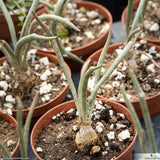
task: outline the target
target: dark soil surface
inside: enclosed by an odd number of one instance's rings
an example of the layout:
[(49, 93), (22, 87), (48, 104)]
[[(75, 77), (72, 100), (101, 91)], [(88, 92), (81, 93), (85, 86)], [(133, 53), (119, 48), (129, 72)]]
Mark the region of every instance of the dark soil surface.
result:
[[(0, 115), (0, 141), (3, 145), (4, 143), (4, 145), (10, 153), (12, 153), (16, 146), (18, 141), (18, 136), (15, 128), (13, 128), (12, 124), (8, 124), (10, 123), (6, 121), (4, 121), (1, 117)], [(5, 156), (1, 149), (0, 150), (0, 158), (5, 157)]]
[(147, 8), (145, 14), (144, 20), (142, 25), (143, 27), (143, 32), (141, 33), (141, 37), (148, 38), (152, 40), (160, 40), (160, 1), (158, 0), (149, 0), (148, 3)]
[[(93, 111), (99, 114), (94, 114), (92, 118), (93, 119), (92, 126), (96, 131), (98, 135), (99, 140), (95, 143), (89, 146), (92, 151), (93, 146), (100, 147), (100, 151), (94, 154), (90, 150), (86, 153), (83, 153), (78, 150), (76, 145), (74, 141), (75, 141), (75, 136), (79, 129), (79, 120), (76, 114), (76, 110), (63, 116), (59, 116), (59, 118), (57, 113), (57, 118), (52, 117), (53, 121), (48, 124), (38, 136), (37, 141), (35, 148), (40, 157), (46, 160), (82, 160), (86, 160), (111, 159), (116, 157), (125, 150), (132, 141), (134, 137), (135, 133), (134, 129), (132, 127), (131, 123), (123, 117), (125, 115), (118, 113), (114, 112), (110, 106), (107, 106), (103, 104), (102, 105), (104, 108), (101, 110), (96, 109)], [(123, 131), (129, 131), (130, 134), (130, 138), (127, 138), (121, 142), (118, 135)], [(121, 124), (122, 126), (118, 128), (117, 124)], [(111, 134), (115, 135), (112, 138)], [(112, 110), (113, 111), (113, 115), (111, 114)], [(96, 117), (97, 116), (100, 118), (96, 119)], [(103, 130), (100, 132), (101, 128)], [(109, 133), (110, 135), (111, 137), (109, 137)]]
[[(132, 68), (134, 71), (137, 77), (142, 88), (146, 95), (146, 97), (150, 97), (159, 93), (160, 91), (160, 69), (158, 65), (160, 64), (160, 52), (156, 51), (155, 47), (148, 48), (145, 44), (135, 44), (134, 50), (133, 51), (134, 57), (136, 64), (135, 63), (135, 68)], [(126, 61), (123, 60), (109, 78), (101, 87), (98, 92), (99, 95), (109, 98), (113, 100), (117, 100), (124, 101), (123, 96), (121, 93), (120, 88), (121, 84), (124, 83), (126, 91), (130, 100), (135, 100), (137, 99), (137, 95), (134, 87), (132, 81), (128, 72), (128, 68), (126, 64)], [(121, 51), (121, 49), (116, 49), (113, 53), (109, 54), (107, 54), (102, 68), (102, 76), (105, 72), (114, 61), (117, 56), (117, 53)], [(94, 79), (92, 78), (95, 76), (92, 76), (89, 81), (88, 85), (91, 90), (93, 89), (93, 83)], [(146, 42), (142, 40), (141, 42)], [(148, 57), (152, 57), (151, 59)], [(153, 62), (154, 59), (154, 64)]]
[(0, 76), (0, 108), (4, 109), (8, 111), (9, 110), (17, 109), (17, 103), (16, 96), (19, 96), (22, 100), (24, 109), (25, 109), (29, 108), (32, 102), (36, 92), (38, 91), (40, 94), (38, 102), (36, 106), (38, 106), (50, 101), (51, 100), (57, 96), (64, 88), (67, 84), (65, 77), (62, 73), (62, 72), (59, 65), (53, 62), (48, 61), (47, 60), (48, 64), (44, 64), (41, 60), (44, 58), (42, 57), (30, 56), (32, 57), (28, 62), (28, 71), (21, 74), (15, 73), (15, 71), (9, 64), (5, 62), (1, 67)]
[[(109, 25), (106, 19), (103, 15), (100, 15), (97, 11), (93, 11), (93, 12), (88, 10), (83, 7), (82, 7), (78, 9), (77, 8), (76, 4), (70, 3), (69, 2), (68, 8), (62, 13), (64, 14), (63, 16), (77, 26), (80, 30), (80, 32), (74, 30), (70, 28), (59, 23), (57, 27), (59, 36), (62, 38), (62, 43), (64, 47), (68, 50), (81, 47), (86, 45), (92, 42), (101, 36), (109, 27)], [(38, 41), (38, 43), (34, 43), (34, 45), (36, 45), (41, 48), (44, 48), (48, 50), (53, 50), (53, 48), (49, 45), (48, 41)], [(35, 30), (34, 32), (41, 35), (46, 35), (39, 25)], [(50, 26), (50, 23), (47, 22), (47, 26)]]

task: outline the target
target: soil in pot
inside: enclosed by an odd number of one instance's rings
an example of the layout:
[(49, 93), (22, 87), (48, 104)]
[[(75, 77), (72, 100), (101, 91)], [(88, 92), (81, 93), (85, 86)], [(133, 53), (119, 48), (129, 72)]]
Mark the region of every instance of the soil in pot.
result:
[[(18, 135), (14, 125), (5, 120), (1, 117), (1, 114), (0, 117), (0, 141), (3, 145), (4, 143), (4, 145), (10, 153), (11, 155), (12, 153), (15, 149), (17, 145), (18, 141)], [(0, 148), (0, 155), (1, 159), (3, 157), (5, 157), (5, 156), (2, 150)]]
[[(145, 14), (144, 19), (142, 23), (142, 33), (140, 35), (141, 38), (145, 38), (152, 42), (152, 41), (156, 43), (157, 41), (157, 44), (160, 39), (160, 1), (158, 0), (149, 0), (148, 3)], [(138, 5), (140, 1), (141, 0), (136, 0), (134, 3), (133, 17), (135, 15)], [(125, 23), (126, 9), (123, 13), (122, 18), (122, 22), (125, 27)]]
[[(28, 109), (30, 106), (34, 97), (35, 93), (38, 91), (40, 94), (38, 102), (36, 106), (39, 106), (50, 102), (59, 95), (62, 91), (66, 90), (67, 84), (65, 77), (61, 70), (57, 60), (55, 56), (51, 55), (50, 54), (47, 58), (47, 54), (44, 55), (39, 53), (34, 49), (33, 49), (29, 51), (28, 55), (28, 66), (27, 71), (21, 74), (15, 73), (15, 71), (6, 60), (5, 57), (1, 58), (1, 62), (0, 81), (0, 99), (1, 101), (0, 106), (3, 110), (7, 110), (8, 114), (12, 114), (12, 110), (16, 110), (17, 108), (17, 103), (16, 96), (20, 96), (21, 99), (23, 103), (23, 109)], [(62, 103), (63, 99), (61, 99)], [(66, 97), (61, 97), (64, 98)]]
[[(160, 88), (160, 73), (159, 66), (158, 66), (160, 62), (160, 52), (159, 48), (154, 46), (151, 44), (147, 44), (145, 40), (141, 40), (140, 43), (136, 43), (134, 47), (133, 52), (134, 58), (136, 62), (135, 68), (133, 68), (135, 73), (142, 88), (145, 93), (146, 97), (147, 98), (151, 97), (157, 94), (159, 94)], [(109, 78), (101, 87), (98, 92), (98, 95), (108, 98), (112, 99), (113, 100), (124, 101), (123, 96), (121, 93), (120, 88), (121, 84), (124, 83), (128, 97), (131, 101), (133, 101), (138, 100), (136, 92), (131, 79), (128, 72), (128, 68), (125, 61), (122, 61)], [(103, 75), (109, 67), (114, 61), (118, 54), (120, 54), (123, 47), (122, 44), (118, 44), (119, 47), (114, 49), (111, 53), (106, 55), (105, 61), (104, 61), (101, 74)], [(88, 86), (90, 90), (92, 90), (94, 86), (94, 75), (92, 75), (92, 76), (89, 80)], [(93, 65), (97, 63), (93, 62)]]
[[(63, 14), (64, 17), (69, 20), (74, 24), (80, 29), (80, 32), (74, 31), (75, 30), (69, 28), (66, 26), (59, 24), (58, 25), (58, 32), (60, 36), (62, 39), (62, 43), (65, 48), (70, 51), (72, 49), (78, 48), (86, 45), (96, 40), (97, 39), (109, 29), (110, 25), (108, 21), (106, 19), (106, 17), (105, 17), (95, 10), (89, 10), (86, 8), (82, 6), (79, 8), (78, 8), (76, 3), (68, 3), (67, 7)], [(44, 42), (46, 41), (38, 41), (38, 43), (34, 43), (34, 45), (36, 45), (39, 47), (44, 49), (53, 50), (53, 48), (47, 43)], [(42, 30), (40, 26), (38, 26), (37, 28), (36, 26), (35, 32), (42, 35), (45, 35), (44, 31)], [(51, 23), (47, 22), (48, 26), (50, 26), (50, 24)]]
[(78, 150), (76, 145), (74, 141), (75, 139), (75, 135), (79, 129), (79, 118), (78, 120), (76, 109), (71, 109), (63, 116), (60, 112), (52, 117), (52, 121), (44, 128), (43, 128), (42, 132), (38, 135), (36, 143), (35, 148), (39, 156), (43, 159), (56, 159), (54, 160), (63, 159), (73, 159), (86, 160), (109, 159), (113, 159), (121, 154), (130, 144), (135, 137), (135, 131), (133, 127), (129, 121), (125, 117), (123, 113), (115, 112), (111, 105), (107, 105), (102, 103), (103, 102), (99, 100), (95, 102), (96, 106), (93, 112), (92, 122), (92, 126), (96, 131), (100, 139), (94, 144), (90, 144), (90, 149), (87, 153), (83, 153)]

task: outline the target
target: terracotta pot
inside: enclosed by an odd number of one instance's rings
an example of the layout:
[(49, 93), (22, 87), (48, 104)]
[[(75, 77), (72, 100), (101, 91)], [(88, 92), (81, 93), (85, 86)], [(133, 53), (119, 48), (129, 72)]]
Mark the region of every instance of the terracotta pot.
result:
[[(75, 108), (75, 103), (74, 101), (70, 101), (61, 104), (50, 110), (41, 117), (35, 125), (32, 131), (31, 136), (31, 146), (33, 151), (39, 160), (42, 160), (41, 156), (40, 158), (39, 156), (35, 150), (34, 146), (37, 141), (37, 138), (40, 133), (43, 129), (44, 128), (52, 121), (52, 117), (58, 113), (62, 112), (65, 113), (72, 108)], [(109, 100), (101, 99), (104, 104), (106, 104), (111, 105), (116, 112), (119, 112), (124, 114), (127, 120), (129, 120), (133, 125), (133, 122), (130, 113), (128, 109), (122, 105)], [(133, 140), (126, 150), (121, 154), (117, 157), (116, 156), (115, 160), (131, 160), (132, 154), (132, 152), (134, 148), (136, 140), (137, 135), (137, 131)], [(135, 128), (134, 124), (133, 127)]]
[[(0, 116), (3, 120), (8, 121), (11, 125), (12, 123), (12, 128), (15, 129), (17, 128), (17, 121), (11, 116), (7, 114), (3, 114), (1, 110), (0, 111)], [(18, 157), (19, 155), (19, 139), (18, 142), (16, 146), (11, 155), (11, 157)]]
[[(147, 38), (143, 37), (145, 38), (141, 37), (138, 37), (137, 41), (138, 39), (138, 41), (142, 39), (147, 40), (147, 42), (152, 43), (158, 45), (160, 45), (160, 40), (155, 40)], [(126, 21), (127, 7), (126, 7), (123, 12), (121, 17), (121, 21), (124, 27), (126, 26)], [(133, 4), (133, 8), (138, 8), (138, 7), (140, 0), (135, 0)]]
[[(148, 105), (149, 111), (151, 116), (153, 116), (159, 113), (160, 113), (160, 93), (158, 94), (157, 94), (148, 98), (146, 98), (146, 101)], [(134, 100), (136, 101), (131, 101), (131, 102), (133, 105), (139, 118), (142, 119), (143, 119), (143, 117), (140, 106), (139, 101), (140, 100)], [(101, 49), (97, 51), (89, 57), (88, 58), (86, 61), (90, 59), (92, 61), (90, 62), (98, 61), (99, 57), (101, 53), (102, 49)], [(123, 45), (123, 43), (117, 43), (119, 44), (114, 44), (109, 47), (108, 52), (109, 53), (111, 53), (116, 49)], [(114, 100), (116, 102), (122, 104), (126, 106), (125, 102), (124, 101)], [(149, 47), (153, 46), (153, 44), (149, 44), (148, 42), (147, 46)], [(98, 95), (96, 96), (99, 98), (105, 98), (105, 97)], [(160, 47), (156, 47), (156, 50), (159, 51), (160, 51)], [(88, 88), (88, 93), (91, 94), (91, 90), (89, 89)], [(92, 66), (92, 63), (91, 64)]]
[[(4, 13), (0, 13), (0, 39), (2, 39), (8, 42), (9, 44), (11, 41), (11, 39), (9, 30), (8, 25), (3, 14)], [(19, 24), (20, 22), (18, 18), (18, 15), (12, 14), (11, 13), (11, 17), (13, 21), (15, 27), (16, 33), (17, 36), (22, 27), (18, 26), (18, 22)], [(37, 11), (41, 10), (41, 9), (45, 7), (41, 4), (41, 5), (38, 6)]]
[[(34, 109), (33, 118), (38, 117), (42, 115), (47, 111), (57, 105), (63, 102), (63, 101), (66, 97), (68, 93), (69, 88), (68, 84), (67, 84), (59, 95), (58, 95), (53, 99), (46, 103), (39, 106), (36, 106)], [(37, 52), (37, 55), (40, 56), (44, 57), (48, 57), (50, 61), (57, 63), (58, 63), (57, 57), (53, 55), (39, 52)], [(23, 109), (23, 118), (25, 119), (27, 117), (29, 110), (30, 109)], [(0, 64), (1, 66), (2, 62), (6, 60), (6, 57), (2, 57), (1, 59), (0, 57)], [(13, 116), (16, 117), (17, 110), (12, 110)], [(70, 69), (66, 63), (66, 65), (68, 70), (71, 76), (71, 72)]]
[[(83, 57), (83, 60), (85, 60), (90, 54), (103, 47), (107, 38), (109, 29), (107, 29), (106, 32), (97, 39), (89, 44), (86, 45), (78, 48), (73, 49), (70, 51), (79, 57)], [(109, 11), (104, 7), (96, 3), (85, 1), (76, 1), (72, 3), (76, 3), (78, 7), (84, 6), (86, 9), (91, 10), (95, 10), (97, 11), (106, 18), (109, 23), (110, 28), (112, 24), (112, 17)], [(72, 70), (80, 70), (80, 69), (82, 65), (72, 60), (66, 59), (67, 64), (69, 65)], [(37, 47), (33, 45), (32, 46), (32, 47), (38, 49), (38, 51), (44, 52), (52, 54), (54, 54), (54, 51), (47, 50), (47, 51)], [(39, 15), (44, 12), (46, 12), (45, 8), (44, 11), (38, 13)]]

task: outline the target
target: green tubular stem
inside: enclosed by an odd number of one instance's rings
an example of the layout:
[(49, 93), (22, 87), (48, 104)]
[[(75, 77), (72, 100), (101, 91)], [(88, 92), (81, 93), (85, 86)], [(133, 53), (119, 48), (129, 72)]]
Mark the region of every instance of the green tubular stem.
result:
[(23, 133), (24, 141), (26, 143), (24, 143), (26, 146), (25, 145), (26, 151), (25, 151), (27, 154), (28, 150), (28, 142), (29, 132), (32, 116), (34, 111), (34, 107), (35, 107), (38, 101), (39, 93), (40, 92), (37, 92), (34, 98), (32, 103), (28, 114), (27, 117), (24, 128), (24, 135)]
[(12, 66), (13, 67), (14, 67), (17, 72), (20, 72), (20, 70), (21, 72), (20, 67), (17, 61), (17, 60), (12, 52), (9, 51), (11, 51), (10, 48), (8, 48), (6, 44), (2, 42), (1, 44), (0, 42), (0, 50), (3, 52), (7, 59), (10, 63)]
[(126, 30), (125, 28), (126, 34), (126, 39), (128, 39), (130, 28), (131, 21), (132, 17), (133, 5), (133, 1), (135, 0), (128, 0), (128, 5), (126, 17)]
[[(62, 23), (68, 26), (77, 31), (80, 31), (75, 25), (66, 19), (63, 18), (56, 15), (47, 14), (43, 14), (45, 15), (38, 16), (39, 19), (43, 21), (44, 20), (50, 20)], [(29, 30), (29, 32), (30, 34), (33, 27), (33, 25), (38, 23), (37, 20), (34, 19), (31, 24)]]
[(7, 22), (10, 33), (10, 34), (14, 48), (16, 45), (17, 40), (16, 37), (16, 33), (14, 25), (11, 17), (3, 1), (4, 0), (0, 0), (0, 8), (4, 15)]
[(132, 116), (132, 118), (137, 130), (140, 142), (140, 143), (143, 153), (147, 153), (147, 150), (144, 142), (144, 138), (142, 138), (146, 135), (142, 134), (143, 132), (143, 131), (142, 127), (138, 118), (135, 110), (133, 106), (129, 100), (125, 91), (124, 84), (121, 86), (121, 91), (123, 95), (125, 102), (128, 108), (129, 109)]
[(49, 37), (38, 35), (34, 33), (32, 34), (31, 34), (27, 36), (23, 37), (17, 42), (15, 51), (15, 55), (17, 59), (17, 60), (21, 67), (22, 67), (22, 63), (21, 65), (22, 61), (22, 56), (23, 48), (25, 44), (32, 41), (33, 40), (42, 40), (40, 39), (45, 40), (51, 40), (55, 38), (56, 37)]
[(156, 153), (157, 152), (156, 147), (155, 139), (154, 138), (154, 134), (152, 126), (152, 124), (148, 108), (145, 98), (145, 95), (142, 89), (141, 88), (139, 83), (133, 71), (131, 69), (130, 72), (129, 71), (131, 77), (137, 93), (140, 101), (140, 104), (142, 112), (144, 119), (145, 124), (148, 134), (148, 136), (151, 148), (152, 153)]
[(107, 71), (96, 85), (91, 94), (89, 97), (88, 104), (91, 108), (90, 107), (91, 112), (92, 112), (94, 105), (94, 103), (91, 103), (95, 101), (96, 96), (99, 89), (102, 85), (109, 77), (116, 68), (118, 65), (126, 55), (130, 49), (131, 48), (132, 48), (134, 44), (136, 39), (135, 39), (132, 41), (128, 42), (128, 43), (125, 47), (122, 52), (116, 59), (114, 62)]
[(35, 11), (39, 3), (39, 0), (33, 0), (31, 7), (24, 22), (21, 32), (20, 36), (20, 40), (23, 36), (25, 36), (27, 32), (30, 25), (30, 23), (32, 16), (32, 12), (36, 12)]
[(144, 17), (144, 13), (146, 8), (146, 1), (149, 1), (147, 0), (141, 0), (140, 2), (136, 13), (132, 24), (131, 32), (133, 32), (136, 28), (139, 21), (140, 20), (141, 22), (143, 18), (142, 15), (142, 13)]
[[(111, 38), (112, 34), (110, 29), (109, 32), (107, 40), (102, 51), (98, 61), (97, 66), (102, 65), (102, 64), (104, 61), (106, 55), (111, 41)], [(100, 78), (101, 74), (101, 68), (100, 68), (96, 71), (95, 76), (95, 85), (96, 85)]]
[(82, 122), (86, 123), (88, 120), (87, 116), (88, 118), (92, 112), (87, 112), (89, 111), (87, 107), (88, 107), (87, 104), (87, 88), (88, 80), (93, 71), (94, 71), (101, 67), (102, 66), (97, 66), (95, 67), (90, 67), (84, 74), (84, 76), (80, 77), (83, 79), (81, 80), (80, 80), (82, 84), (80, 85), (79, 90), (79, 94), (78, 96), (80, 104), (78, 104), (82, 106), (80, 106), (82, 113), (81, 112), (82, 117)]

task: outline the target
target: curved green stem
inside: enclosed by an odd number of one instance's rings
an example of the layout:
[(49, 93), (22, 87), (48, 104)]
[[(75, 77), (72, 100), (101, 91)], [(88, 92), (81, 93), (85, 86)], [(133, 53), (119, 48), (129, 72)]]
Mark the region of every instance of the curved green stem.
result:
[(32, 41), (33, 40), (42, 40), (40, 39), (45, 40), (51, 40), (55, 38), (56, 37), (49, 37), (38, 35), (34, 33), (29, 35), (24, 37), (23, 37), (17, 42), (15, 51), (15, 55), (17, 59), (17, 60), (21, 67), (22, 67), (22, 63), (21, 65), (22, 61), (22, 55), (23, 49), (25, 44)]
[(33, 2), (29, 11), (26, 18), (21, 31), (20, 38), (21, 38), (26, 35), (26, 31), (27, 32), (30, 25), (31, 20), (32, 16), (32, 11), (33, 13), (36, 9), (39, 3), (39, 0), (33, 0)]
[(10, 34), (14, 48), (15, 48), (17, 40), (16, 37), (16, 33), (14, 25), (11, 17), (3, 1), (4, 0), (0, 0), (0, 8), (4, 15), (7, 22), (10, 33)]
[(79, 93), (78, 97), (79, 99), (80, 104), (79, 105), (81, 109), (82, 120), (81, 121), (85, 123), (88, 121), (88, 115), (92, 114), (92, 112), (91, 110), (88, 114), (89, 109), (87, 103), (87, 88), (88, 80), (93, 71), (94, 71), (101, 67), (102, 66), (98, 66), (94, 67), (93, 66), (89, 68), (84, 74), (81, 78), (80, 82)]

